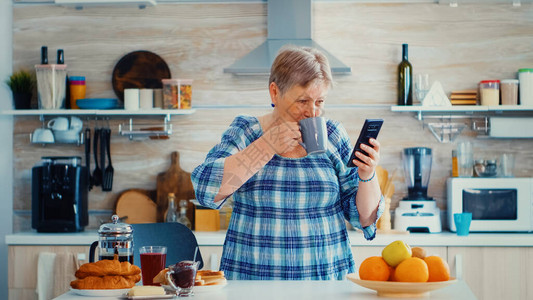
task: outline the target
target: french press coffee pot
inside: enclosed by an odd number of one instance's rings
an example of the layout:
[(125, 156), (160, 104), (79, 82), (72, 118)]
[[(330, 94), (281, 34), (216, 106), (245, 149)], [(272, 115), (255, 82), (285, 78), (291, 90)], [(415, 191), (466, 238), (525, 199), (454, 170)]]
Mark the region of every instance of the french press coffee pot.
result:
[(95, 251), (97, 246), (99, 247), (99, 252), (98, 254), (99, 260), (108, 259), (113, 260), (116, 253), (118, 256), (118, 260), (121, 262), (127, 261), (133, 264), (133, 227), (129, 224), (123, 223), (119, 223), (119, 217), (116, 215), (112, 215), (112, 223), (102, 224), (99, 229), (99, 240), (92, 243), (89, 254), (89, 262), (94, 262)]

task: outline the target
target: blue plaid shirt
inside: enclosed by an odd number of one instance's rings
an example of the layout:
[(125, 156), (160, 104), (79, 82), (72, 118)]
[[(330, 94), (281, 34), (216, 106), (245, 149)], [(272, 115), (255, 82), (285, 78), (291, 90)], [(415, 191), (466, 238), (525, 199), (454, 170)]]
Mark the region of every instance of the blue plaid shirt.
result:
[[(362, 228), (355, 203), (358, 184), (357, 168), (345, 167), (352, 150), (349, 138), (344, 128), (337, 121), (327, 120), (329, 144), (326, 153), (297, 158), (287, 158), (276, 155), (233, 194), (234, 208), (226, 236), (220, 268), (228, 279), (270, 280), (343, 280), (346, 274), (354, 272), (354, 264), (345, 219), (355, 227), (362, 229), (366, 239), (370, 240), (374, 238), (376, 230), (375, 224)], [(220, 143), (210, 150), (204, 162), (192, 172), (192, 180), (198, 201), (205, 206), (219, 209), (224, 203), (214, 203), (214, 198), (217, 194), (222, 181), (225, 158), (242, 150), (264, 134), (257, 118), (249, 116), (238, 116), (223, 135)], [(378, 218), (383, 213), (383, 197), (379, 203)], [(258, 150), (254, 155), (262, 155)]]

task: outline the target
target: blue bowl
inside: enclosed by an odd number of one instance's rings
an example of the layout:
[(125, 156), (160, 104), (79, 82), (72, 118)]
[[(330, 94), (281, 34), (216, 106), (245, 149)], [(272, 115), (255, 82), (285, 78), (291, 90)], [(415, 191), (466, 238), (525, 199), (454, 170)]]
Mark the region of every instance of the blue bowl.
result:
[(84, 99), (78, 99), (76, 102), (77, 106), (81, 109), (113, 109), (118, 108), (119, 103), (118, 99), (114, 98), (88, 98)]

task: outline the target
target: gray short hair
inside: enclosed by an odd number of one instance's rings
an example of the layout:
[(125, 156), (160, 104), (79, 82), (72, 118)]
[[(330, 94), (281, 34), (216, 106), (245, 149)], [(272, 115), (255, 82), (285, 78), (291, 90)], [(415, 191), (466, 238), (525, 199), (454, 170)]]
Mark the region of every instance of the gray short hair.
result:
[(331, 69), (327, 58), (322, 52), (317, 49), (309, 47), (284, 46), (279, 52), (272, 65), (270, 74), (269, 83), (275, 82), (279, 89), (282, 95), (295, 85), (299, 85), (306, 88), (311, 82), (324, 83), (329, 87), (332, 85), (332, 80)]

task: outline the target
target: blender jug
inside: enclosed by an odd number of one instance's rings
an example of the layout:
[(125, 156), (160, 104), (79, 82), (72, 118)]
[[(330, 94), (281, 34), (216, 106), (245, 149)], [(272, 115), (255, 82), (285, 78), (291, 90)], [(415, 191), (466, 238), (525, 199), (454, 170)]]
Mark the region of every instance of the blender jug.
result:
[(89, 254), (89, 262), (94, 262), (94, 256), (97, 245), (99, 248), (98, 256), (99, 260), (106, 259), (113, 260), (115, 255), (118, 255), (118, 260), (121, 262), (127, 261), (133, 264), (133, 229), (131, 225), (124, 223), (118, 223), (119, 217), (116, 215), (112, 215), (112, 223), (108, 223), (101, 225), (98, 232), (99, 234), (99, 240), (92, 243)]
[(405, 148), (402, 154), (404, 171), (406, 183), (408, 190), (408, 197), (404, 200), (432, 200), (427, 197), (427, 189), (431, 170), (432, 158), (431, 149), (423, 147), (415, 147), (413, 148)]

